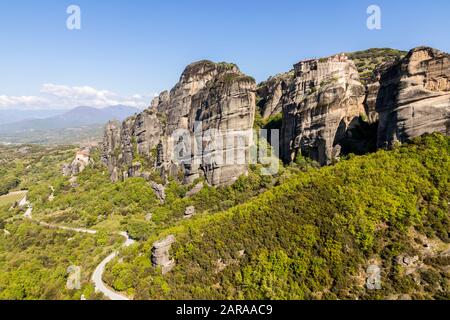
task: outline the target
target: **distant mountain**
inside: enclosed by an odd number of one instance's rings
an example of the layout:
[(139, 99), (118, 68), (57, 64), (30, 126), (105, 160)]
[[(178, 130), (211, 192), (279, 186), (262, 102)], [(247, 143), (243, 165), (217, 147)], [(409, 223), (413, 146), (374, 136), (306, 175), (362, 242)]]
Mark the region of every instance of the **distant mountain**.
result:
[[(0, 125), (0, 143), (12, 143), (19, 144), (23, 143), (38, 144), (75, 144), (86, 141), (100, 141), (103, 133), (103, 126), (110, 120), (117, 120), (122, 121), (132, 115), (141, 111), (136, 108), (121, 105), (117, 105), (101, 109), (90, 107), (79, 107), (66, 111), (49, 110), (38, 112), (32, 112), (28, 113), (28, 118), (23, 118), (25, 114), (24, 111), (16, 110), (0, 111), (1, 120)], [(21, 121), (13, 121), (19, 118), (22, 117)], [(13, 120), (6, 124), (7, 119)], [(51, 116), (44, 117), (47, 113)]]
[(89, 107), (77, 107), (66, 112), (42, 119), (30, 119), (7, 123), (3, 123), (0, 129), (0, 134), (6, 134), (17, 133), (25, 131), (33, 131), (59, 129), (72, 128), (78, 128), (86, 126), (99, 125), (103, 125), (108, 121), (113, 119), (122, 121), (129, 116), (140, 111), (138, 108), (120, 105), (100, 109)]
[(29, 110), (19, 109), (1, 110), (0, 108), (0, 125), (4, 124), (17, 122), (25, 120), (38, 119), (42, 119), (57, 116), (67, 111), (65, 110), (44, 109), (38, 110)]

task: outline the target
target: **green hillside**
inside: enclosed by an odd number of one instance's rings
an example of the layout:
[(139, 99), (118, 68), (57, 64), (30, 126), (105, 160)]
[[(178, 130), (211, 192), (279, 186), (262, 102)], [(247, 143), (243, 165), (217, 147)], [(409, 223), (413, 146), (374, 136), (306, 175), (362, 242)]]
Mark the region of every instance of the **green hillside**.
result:
[[(33, 204), (33, 221), (23, 221), (24, 210), (7, 204), (0, 206), (0, 299), (79, 299), (82, 294), (88, 299), (100, 299), (103, 295), (94, 293), (90, 278), (97, 264), (124, 241), (116, 233), (125, 230), (137, 241), (136, 245), (121, 250), (118, 258), (108, 265), (103, 279), (114, 289), (136, 299), (364, 299), (380, 298), (449, 299), (449, 200), (450, 138), (436, 134), (415, 139), (411, 144), (363, 156), (349, 156), (333, 166), (320, 168), (313, 162), (300, 158), (292, 165), (281, 168), (277, 176), (261, 176), (260, 166), (252, 166), (248, 176), (242, 176), (231, 186), (215, 188), (206, 186), (194, 196), (187, 197), (185, 193), (196, 184), (185, 186), (173, 180), (166, 187), (166, 202), (160, 205), (147, 182), (137, 177), (116, 183), (110, 182), (106, 168), (101, 164), (98, 150), (93, 152), (94, 163), (79, 175), (75, 184), (61, 174), (61, 164), (72, 161), (75, 150), (71, 147), (2, 146), (0, 180), (4, 193), (16, 190), (28, 190), (28, 198)], [(177, 264), (171, 272), (163, 276), (160, 270), (153, 267), (150, 259), (152, 244), (170, 234), (176, 235), (176, 242), (170, 251)], [(81, 290), (66, 290), (67, 268), (72, 265), (81, 266)], [(367, 267), (374, 264), (381, 269), (381, 290), (366, 290)], [(40, 221), (62, 226), (82, 227), (100, 231), (94, 235), (45, 228), (39, 225)], [(187, 206), (195, 206), (196, 214), (192, 219), (183, 219)], [(50, 186), (54, 187), (54, 199), (50, 201)]]
[[(449, 207), (450, 139), (437, 134), (416, 139), (412, 144), (360, 157), (351, 157), (334, 166), (302, 172), (292, 168), (286, 171), (281, 185), (244, 204), (214, 215), (201, 215), (190, 221), (184, 221), (162, 231), (145, 242), (122, 253), (121, 261), (111, 265), (105, 279), (118, 290), (134, 294), (135, 299), (360, 299), (409, 297), (414, 298), (450, 298), (448, 266), (449, 233), (450, 229)], [(173, 233), (177, 240), (171, 251), (177, 264), (174, 270), (164, 276), (151, 266), (150, 258), (152, 241)], [(381, 270), (382, 289), (370, 291), (365, 288), (366, 270), (370, 264), (378, 265)], [(405, 266), (398, 262), (403, 257), (417, 256), (420, 263)]]

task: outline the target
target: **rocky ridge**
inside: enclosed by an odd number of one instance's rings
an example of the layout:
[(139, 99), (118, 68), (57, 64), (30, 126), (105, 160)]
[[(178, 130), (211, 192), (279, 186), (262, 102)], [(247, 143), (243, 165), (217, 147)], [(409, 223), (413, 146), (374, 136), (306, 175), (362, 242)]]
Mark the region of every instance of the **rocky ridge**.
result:
[[(396, 141), (403, 142), (420, 134), (435, 132), (449, 133), (450, 75), (449, 55), (431, 48), (420, 47), (412, 50), (406, 55), (396, 51), (386, 58), (370, 60), (372, 76), (368, 79), (363, 65), (356, 67), (354, 62), (344, 54), (318, 59), (304, 60), (295, 65), (292, 71), (272, 77), (256, 87), (254, 80), (242, 73), (235, 64), (201, 61), (188, 65), (173, 89), (162, 93), (154, 99), (148, 109), (122, 123), (110, 122), (105, 129), (103, 162), (108, 166), (113, 182), (131, 176), (140, 176), (150, 180), (155, 179), (155, 172), (165, 180), (168, 176), (178, 177), (186, 183), (190, 183), (203, 176), (210, 185), (230, 184), (240, 175), (246, 173), (250, 159), (249, 150), (253, 143), (251, 130), (254, 124), (256, 108), (266, 119), (282, 112), (280, 151), (282, 160), (286, 163), (294, 161), (299, 155), (311, 158), (324, 166), (338, 160), (341, 153), (364, 153), (372, 150), (369, 146), (373, 142), (374, 147), (391, 147)], [(228, 157), (234, 158), (231, 164), (223, 160)], [(382, 61), (377, 67), (373, 66), (374, 61)], [(364, 57), (364, 53), (358, 52), (358, 57)], [(379, 52), (392, 52), (386, 48)], [(227, 141), (240, 141), (230, 145)], [(370, 58), (375, 54), (369, 50)], [(366, 130), (370, 126), (376, 130)], [(237, 137), (233, 132), (241, 132)]]

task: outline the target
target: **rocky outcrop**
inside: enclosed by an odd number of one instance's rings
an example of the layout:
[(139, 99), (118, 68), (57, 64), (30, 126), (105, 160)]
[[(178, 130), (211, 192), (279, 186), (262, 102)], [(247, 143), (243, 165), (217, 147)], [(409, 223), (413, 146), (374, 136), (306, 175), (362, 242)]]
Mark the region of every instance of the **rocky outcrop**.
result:
[(163, 185), (153, 182), (150, 182), (150, 184), (157, 197), (161, 204), (164, 204), (166, 199), (165, 188)]
[(193, 188), (187, 192), (185, 196), (187, 197), (191, 197), (198, 193), (202, 190), (204, 186), (203, 182), (198, 182)]
[(82, 172), (88, 165), (92, 163), (92, 161), (90, 157), (90, 148), (83, 148), (76, 152), (75, 158), (72, 162), (71, 164), (64, 164), (62, 168), (62, 172), (64, 176), (74, 176)]
[(195, 214), (196, 210), (195, 212), (195, 208), (194, 206), (191, 206), (187, 207), (184, 214), (184, 218), (188, 218), (186, 219), (192, 218)]
[(141, 162), (142, 170), (155, 170), (164, 177), (168, 175), (182, 178), (187, 184), (203, 175), (211, 185), (218, 185), (231, 183), (240, 175), (246, 172), (252, 136), (255, 106), (255, 83), (253, 79), (245, 75), (233, 64), (200, 61), (187, 67), (175, 87), (169, 92), (165, 91), (152, 101), (151, 107), (140, 114), (129, 118), (122, 125), (112, 121), (106, 126), (104, 138), (103, 162), (108, 166), (113, 181), (131, 176), (141, 175), (133, 169), (133, 163), (138, 157)]
[(378, 146), (382, 148), (390, 147), (397, 142), (403, 142), (426, 133), (439, 132), (449, 135), (450, 127), (450, 55), (428, 47), (419, 47), (410, 51), (407, 56), (398, 62), (385, 69), (380, 78), (380, 87), (377, 95), (376, 110), (379, 115)]
[(372, 77), (367, 81), (366, 90), (366, 98), (364, 104), (367, 118), (369, 123), (375, 123), (379, 121), (379, 116), (376, 107), (380, 85), (380, 81), (383, 73), (394, 65), (398, 63), (399, 59), (395, 60), (392, 60), (382, 64), (375, 68), (372, 74)]
[(449, 133), (450, 76), (449, 55), (433, 49), (421, 47), (413, 50), (403, 58), (397, 58), (380, 65), (374, 71), (366, 86), (361, 83), (356, 65), (343, 54), (321, 59), (305, 60), (295, 65), (293, 71), (275, 76), (260, 84), (257, 88), (253, 79), (245, 75), (233, 64), (200, 61), (187, 66), (173, 89), (162, 93), (153, 100), (149, 109), (122, 122), (110, 122), (105, 129), (102, 161), (107, 165), (113, 182), (132, 176), (153, 180), (155, 173), (165, 180), (171, 175), (188, 184), (203, 176), (210, 185), (230, 184), (247, 171), (247, 167), (251, 160), (249, 150), (253, 143), (252, 129), (256, 110), (256, 92), (258, 96), (258, 107), (264, 119), (283, 112), (281, 131), (280, 152), (283, 161), (289, 163), (299, 155), (312, 158), (324, 166), (338, 160), (341, 153), (351, 153), (361, 154), (372, 151), (379, 147), (389, 147), (397, 141), (402, 142), (427, 132)]
[(282, 157), (285, 162), (291, 162), (300, 153), (317, 161), (323, 165), (331, 163), (335, 157), (339, 156), (339, 144), (349, 130), (358, 123), (359, 117), (365, 113), (364, 105), (365, 89), (359, 80), (358, 72), (353, 62), (347, 59), (346, 55), (340, 55), (325, 59), (318, 59), (303, 61), (294, 66), (294, 79), (291, 85), (282, 98), (283, 112), (281, 151)]
[(68, 267), (67, 272), (69, 274), (67, 278), (66, 285), (66, 289), (69, 290), (77, 290), (81, 289), (81, 267), (79, 266), (75, 266), (71, 265), (73, 266)]
[(290, 86), (294, 79), (294, 71), (292, 71), (274, 76), (265, 81), (258, 85), (257, 91), (257, 95), (259, 99), (257, 104), (260, 112), (263, 118), (266, 119), (279, 113), (282, 112), (282, 98), (286, 91)]
[(169, 235), (169, 236), (162, 240), (158, 241), (153, 244), (151, 260), (154, 267), (161, 267), (162, 273), (163, 275), (171, 271), (175, 265), (175, 260), (171, 259), (169, 253), (171, 246), (175, 241), (175, 237), (173, 235)]

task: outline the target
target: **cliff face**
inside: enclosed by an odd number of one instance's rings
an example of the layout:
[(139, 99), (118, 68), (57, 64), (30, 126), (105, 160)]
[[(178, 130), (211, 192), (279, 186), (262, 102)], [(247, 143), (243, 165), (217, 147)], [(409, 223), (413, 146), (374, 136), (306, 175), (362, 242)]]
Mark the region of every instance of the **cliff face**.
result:
[(175, 87), (169, 92), (164, 92), (152, 101), (151, 107), (143, 112), (126, 120), (123, 124), (110, 122), (105, 129), (103, 160), (108, 167), (113, 181), (130, 176), (150, 177), (150, 171), (157, 170), (162, 175), (182, 176), (185, 182), (191, 182), (201, 176), (205, 176), (208, 182), (213, 185), (230, 184), (240, 175), (246, 172), (249, 161), (249, 149), (252, 142), (252, 130), (255, 108), (255, 83), (253, 79), (241, 73), (237, 66), (230, 64), (201, 61), (187, 66)]
[(181, 177), (187, 184), (202, 176), (212, 185), (230, 184), (247, 170), (247, 165), (251, 162), (249, 151), (253, 143), (252, 129), (255, 115), (256, 92), (258, 96), (258, 104), (263, 118), (283, 112), (280, 147), (281, 159), (288, 164), (299, 154), (314, 159), (324, 166), (331, 163), (342, 153), (366, 153), (380, 147), (387, 147), (398, 141), (402, 142), (428, 132), (441, 132), (449, 135), (450, 121), (450, 72), (449, 55), (430, 48), (421, 47), (412, 50), (403, 58), (403, 53), (383, 58), (377, 67), (370, 63), (372, 76), (361, 82), (360, 75), (365, 73), (367, 63), (360, 61), (359, 72), (354, 63), (343, 54), (328, 58), (303, 61), (295, 65), (293, 71), (275, 76), (260, 84), (257, 89), (253, 79), (245, 75), (233, 64), (199, 61), (188, 66), (173, 89), (162, 93), (153, 100), (150, 108), (128, 119), (122, 123), (110, 122), (105, 129), (103, 160), (108, 167), (113, 181), (132, 176), (140, 176), (150, 180), (157, 175), (164, 178), (169, 175)]
[(390, 147), (396, 142), (402, 142), (425, 133), (438, 132), (449, 134), (450, 126), (450, 55), (431, 48), (420, 47), (410, 51), (407, 56), (397, 63), (387, 68), (380, 77), (380, 85), (376, 102), (376, 110), (379, 115), (378, 147)]
[(261, 114), (264, 119), (282, 112), (282, 98), (291, 84), (294, 79), (294, 71), (290, 71), (292, 72), (285, 73), (272, 77), (258, 85), (257, 91), (257, 95), (260, 99), (258, 106), (260, 110)]
[(295, 78), (286, 93), (282, 98), (283, 110), (283, 115), (281, 151), (283, 160), (288, 163), (293, 160), (299, 152), (303, 155), (311, 157), (323, 165), (331, 163), (332, 159), (338, 156), (340, 151), (339, 142), (345, 137), (348, 130), (357, 123), (359, 117), (365, 113), (363, 102), (365, 98), (365, 87), (360, 83), (358, 72), (354, 64), (343, 55), (339, 55), (328, 59), (302, 61), (295, 66)]

